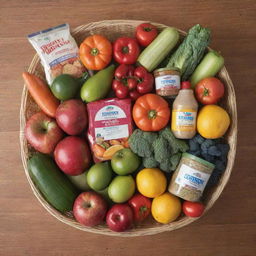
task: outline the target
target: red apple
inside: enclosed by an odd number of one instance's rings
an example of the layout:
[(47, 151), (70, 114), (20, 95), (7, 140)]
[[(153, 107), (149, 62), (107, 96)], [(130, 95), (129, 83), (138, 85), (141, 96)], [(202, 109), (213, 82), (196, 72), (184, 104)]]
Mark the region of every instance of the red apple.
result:
[(88, 146), (85, 140), (79, 137), (73, 136), (68, 136), (59, 142), (56, 147), (54, 151), (54, 157), (57, 164), (61, 170), (65, 173), (69, 175), (78, 175), (84, 172), (90, 165), (91, 158), (91, 154)]
[(86, 128), (88, 121), (86, 106), (81, 100), (77, 99), (72, 99), (62, 102), (58, 107), (56, 113), (56, 120), (58, 124), (67, 134), (72, 135), (76, 135), (81, 134), (84, 129)]
[(53, 152), (55, 147), (59, 141), (63, 138), (64, 134), (62, 130), (59, 127), (54, 119), (48, 116), (42, 112), (39, 112), (35, 114), (27, 121), (25, 129), (25, 136), (29, 143), (38, 151), (42, 153), (49, 154)]
[(112, 206), (112, 207), (108, 212), (106, 218), (106, 222), (108, 226), (112, 231), (121, 232), (126, 230), (131, 227), (131, 226), (133, 222), (133, 212), (129, 205), (127, 204), (116, 204)]
[(90, 191), (88, 192), (84, 192), (79, 195), (76, 199), (73, 206), (73, 213), (76, 220), (80, 223), (86, 226), (94, 226), (100, 224), (103, 220), (106, 214), (107, 210), (107, 204), (103, 197), (95, 192)]

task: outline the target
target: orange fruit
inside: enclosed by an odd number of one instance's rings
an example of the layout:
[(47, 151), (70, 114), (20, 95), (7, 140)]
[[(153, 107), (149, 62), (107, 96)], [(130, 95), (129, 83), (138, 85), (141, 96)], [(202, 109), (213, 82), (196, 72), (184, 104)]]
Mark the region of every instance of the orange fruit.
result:
[(103, 157), (105, 160), (110, 160), (115, 153), (120, 150), (124, 148), (122, 145), (115, 145), (111, 146), (104, 152)]
[(230, 118), (228, 114), (224, 109), (219, 106), (215, 105), (206, 105), (199, 111), (197, 119), (197, 129), (200, 135), (208, 139), (216, 139), (222, 137), (226, 132), (230, 124)]
[(141, 194), (147, 197), (152, 198), (156, 197), (160, 195), (165, 192), (167, 184), (167, 182), (166, 178), (164, 174), (160, 169), (156, 168), (145, 168), (138, 173), (136, 177), (136, 182), (138, 190)]
[(166, 224), (175, 220), (178, 218), (181, 212), (181, 203), (179, 198), (173, 195), (168, 192), (165, 193), (153, 199), (151, 208), (151, 212), (153, 217), (157, 222), (161, 223)]

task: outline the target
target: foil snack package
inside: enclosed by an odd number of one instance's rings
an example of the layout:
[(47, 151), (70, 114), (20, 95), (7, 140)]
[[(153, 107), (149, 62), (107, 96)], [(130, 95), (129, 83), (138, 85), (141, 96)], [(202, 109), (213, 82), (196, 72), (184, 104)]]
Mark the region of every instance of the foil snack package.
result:
[(37, 52), (40, 58), (45, 71), (46, 80), (50, 85), (54, 79), (54, 78), (61, 74), (69, 74), (75, 77), (80, 77), (85, 70), (85, 67), (81, 63), (79, 59), (79, 50), (76, 42), (70, 33), (70, 29), (68, 24), (63, 24), (58, 26), (44, 30), (28, 35), (28, 40), (33, 46)]

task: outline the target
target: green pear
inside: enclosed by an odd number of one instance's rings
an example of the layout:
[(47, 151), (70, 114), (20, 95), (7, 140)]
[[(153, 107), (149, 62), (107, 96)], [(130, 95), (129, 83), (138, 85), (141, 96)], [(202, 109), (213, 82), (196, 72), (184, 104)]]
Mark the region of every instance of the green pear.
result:
[(83, 85), (80, 92), (80, 95), (83, 101), (87, 102), (91, 102), (102, 99), (108, 94), (111, 88), (113, 78), (115, 69), (115, 67), (113, 64), (108, 67), (104, 69), (99, 71), (94, 75), (87, 80)]

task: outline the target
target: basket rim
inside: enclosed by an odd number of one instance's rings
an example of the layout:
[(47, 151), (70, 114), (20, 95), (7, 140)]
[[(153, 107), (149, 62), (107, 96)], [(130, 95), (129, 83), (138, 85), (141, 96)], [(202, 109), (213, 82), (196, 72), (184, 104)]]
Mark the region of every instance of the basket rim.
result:
[[(24, 83), (21, 99), (20, 114), (20, 152), (24, 171), (33, 193), (41, 204), (49, 213), (60, 221), (71, 226), (83, 231), (111, 236), (128, 237), (152, 235), (168, 231), (172, 231), (187, 225), (197, 220), (206, 214), (208, 211), (218, 199), (220, 195), (223, 191), (227, 184), (231, 174), (234, 165), (236, 152), (237, 140), (237, 112), (236, 99), (234, 87), (225, 66), (224, 66), (221, 71), (227, 78), (230, 89), (234, 100), (232, 110), (233, 108), (233, 114), (231, 126), (233, 130), (232, 136), (233, 142), (233, 147), (231, 147), (233, 160), (228, 159), (228, 163), (225, 171), (223, 175), (224, 178), (221, 184), (215, 190), (212, 197), (207, 204), (203, 215), (197, 218), (184, 217), (179, 220), (165, 225), (161, 224), (158, 226), (137, 229), (133, 229), (123, 232), (113, 232), (104, 226), (89, 227), (83, 226), (74, 220), (65, 216), (59, 212), (48, 203), (37, 189), (30, 177), (28, 172), (27, 159), (27, 153), (26, 140), (24, 134), (24, 130), (26, 122), (25, 111), (26, 113), (26, 107), (25, 109), (27, 99), (28, 91)], [(103, 24), (106, 25), (131, 25), (136, 26), (141, 23), (149, 22), (161, 29), (169, 26), (164, 24), (143, 20), (103, 20), (101, 21), (93, 22), (83, 25), (81, 25), (71, 30), (72, 35), (78, 34), (78, 33), (86, 28), (93, 30), (93, 28)], [(38, 54), (35, 54), (27, 71), (34, 73), (36, 65), (40, 60)], [(176, 28), (181, 35), (185, 36), (187, 33), (184, 31)], [(209, 46), (207, 50), (213, 50)]]

